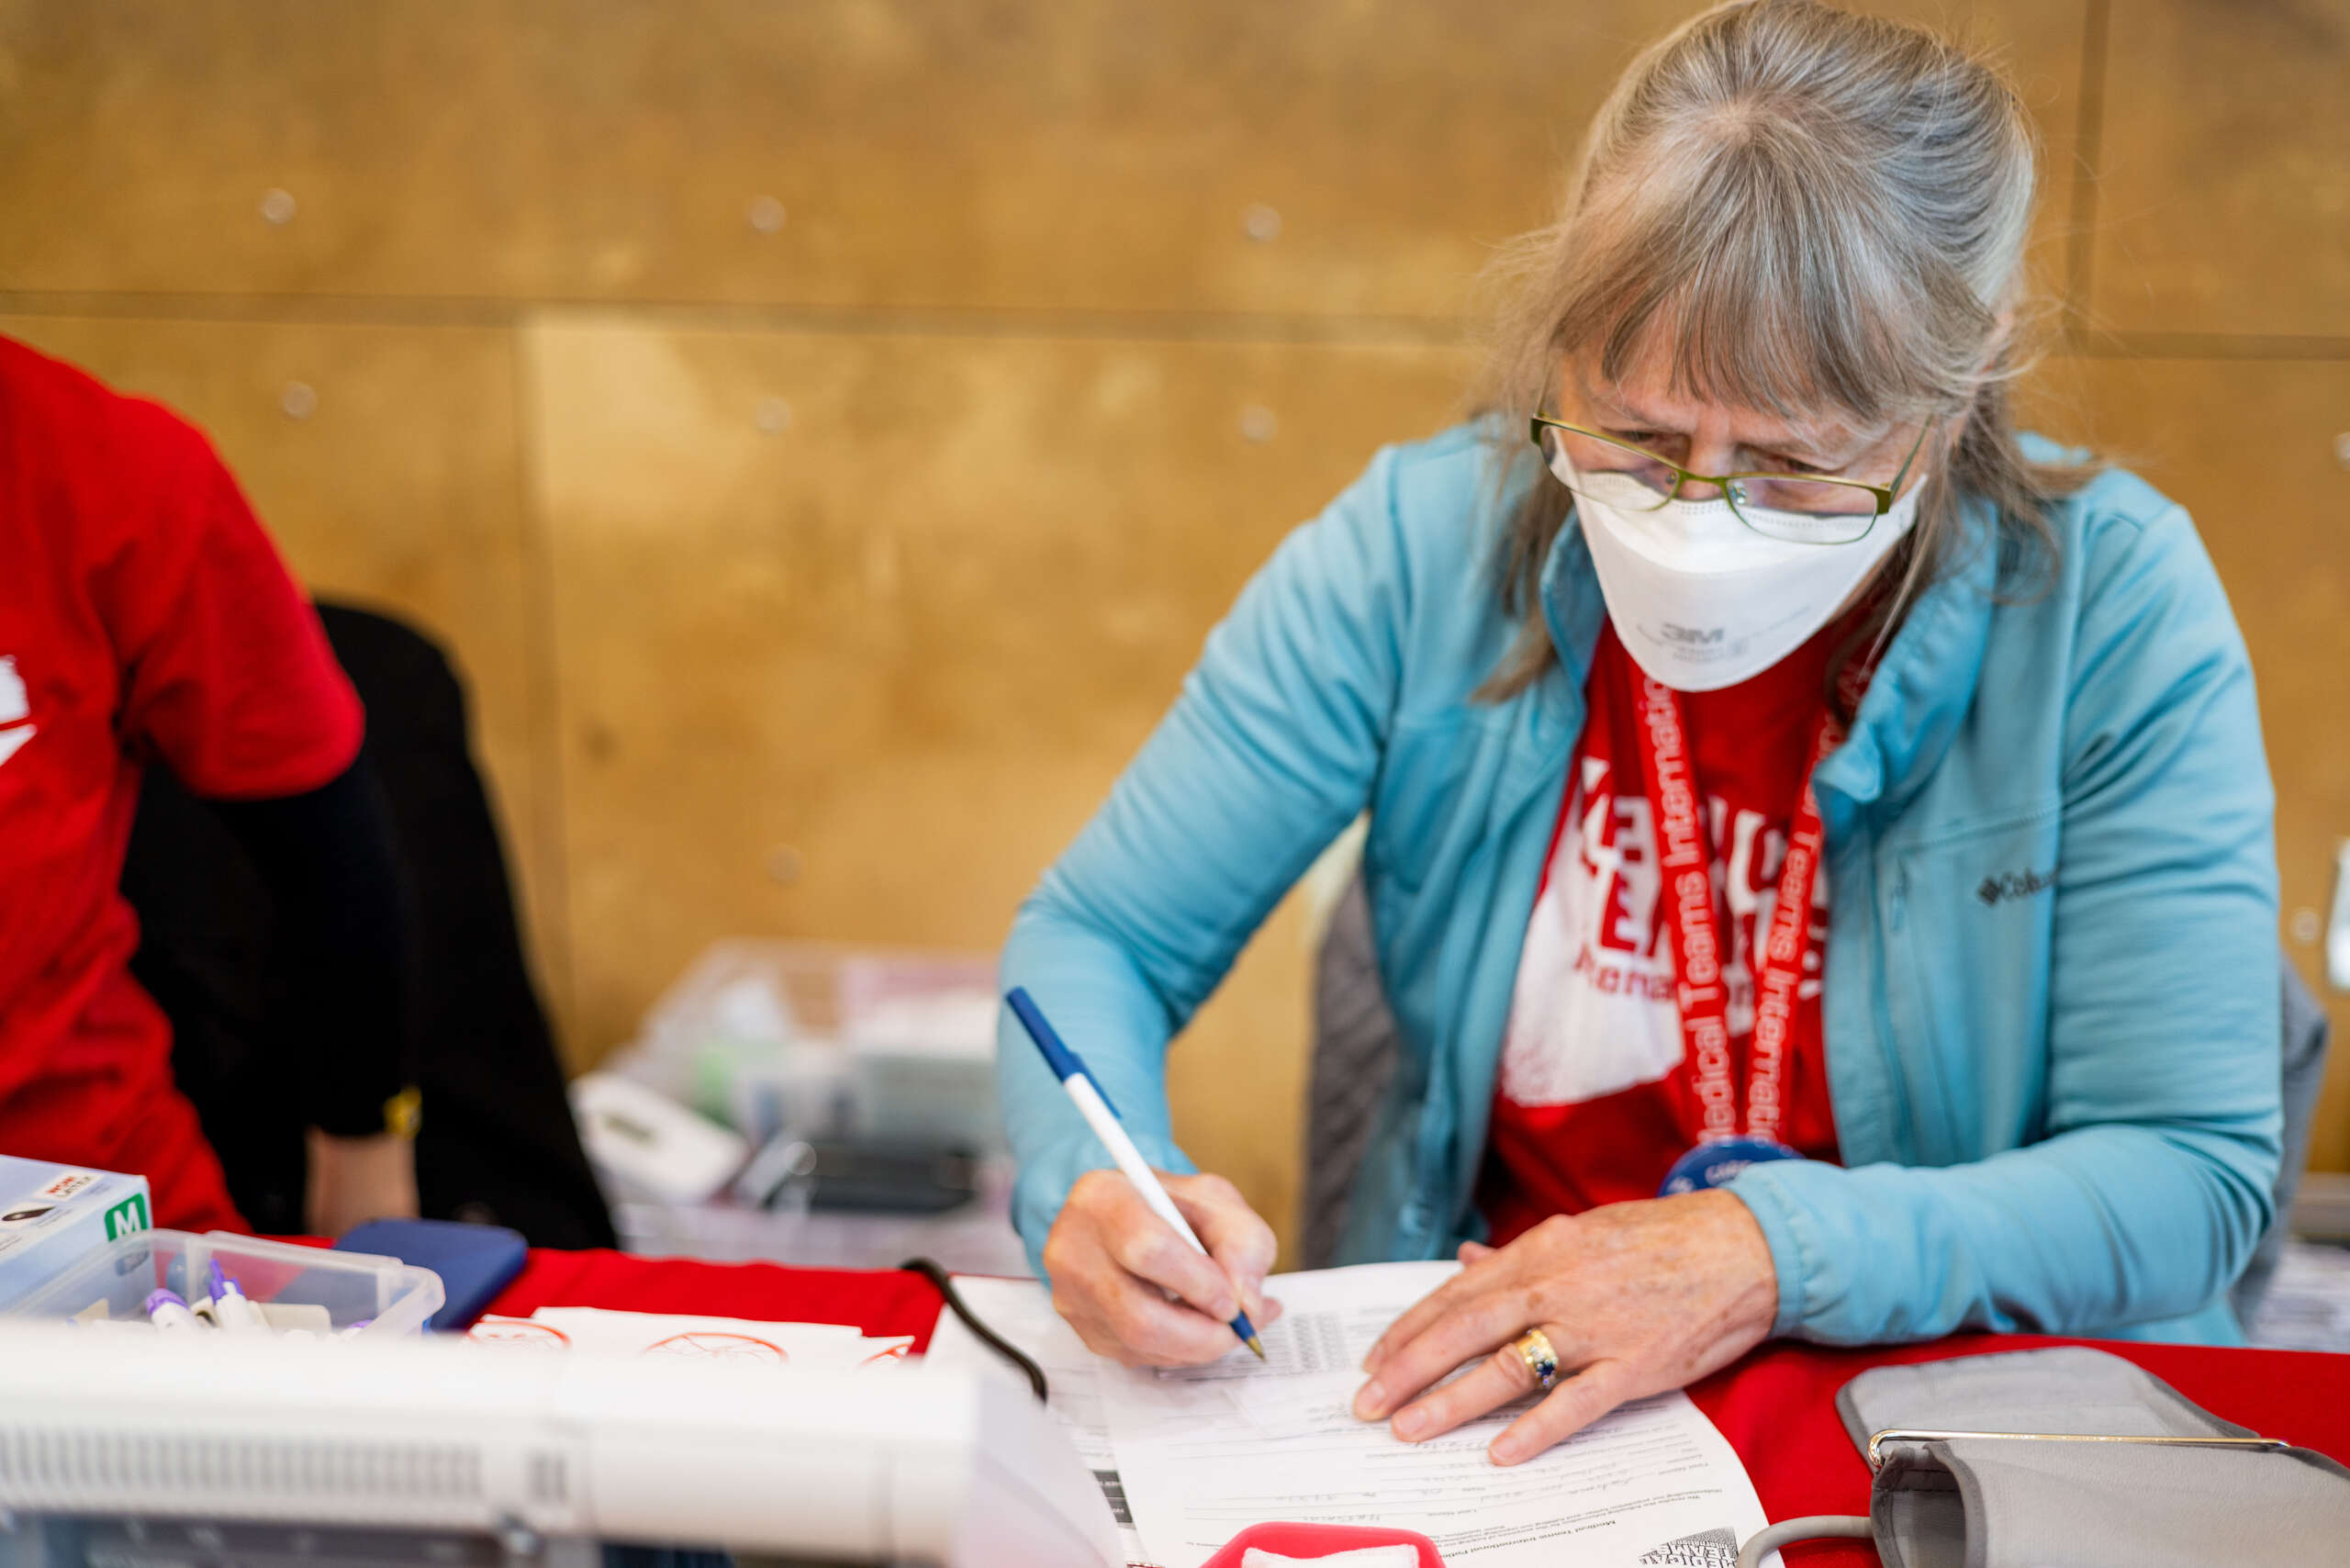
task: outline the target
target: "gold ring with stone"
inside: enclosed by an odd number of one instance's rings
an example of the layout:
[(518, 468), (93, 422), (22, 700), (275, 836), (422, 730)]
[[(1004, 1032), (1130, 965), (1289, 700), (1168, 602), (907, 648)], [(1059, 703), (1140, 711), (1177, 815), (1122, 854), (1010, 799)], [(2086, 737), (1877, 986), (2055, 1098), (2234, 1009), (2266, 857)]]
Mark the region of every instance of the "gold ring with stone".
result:
[(1556, 1382), (1559, 1371), (1558, 1355), (1541, 1327), (1528, 1329), (1512, 1346), (1543, 1391), (1549, 1391)]

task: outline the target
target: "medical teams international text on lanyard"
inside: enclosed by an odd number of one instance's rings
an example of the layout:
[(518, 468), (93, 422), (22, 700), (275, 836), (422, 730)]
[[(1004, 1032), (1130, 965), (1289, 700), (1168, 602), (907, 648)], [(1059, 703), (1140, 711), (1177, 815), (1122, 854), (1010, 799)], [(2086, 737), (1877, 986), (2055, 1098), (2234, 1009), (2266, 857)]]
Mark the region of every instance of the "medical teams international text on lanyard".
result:
[[(1824, 847), (1824, 825), (1810, 780), (1812, 772), (1844, 739), (1844, 727), (1832, 711), (1823, 711), (1813, 730), (1772, 917), (1756, 956), (1754, 1019), (1744, 1126), (1740, 1128), (1723, 967), (1728, 956), (1716, 909), (1710, 856), (1684, 718), (1676, 692), (1631, 666), (1641, 762), (1655, 829), (1676, 985), (1674, 991), (1686, 1056), (1693, 1065), (1703, 1123), (1699, 1144), (1674, 1161), (1660, 1191), (1663, 1196), (1722, 1185), (1752, 1163), (1802, 1157), (1780, 1139), (1795, 1007), (1810, 939), (1810, 911)], [(1863, 661), (1855, 661), (1841, 690), (1854, 704), (1870, 673)]]

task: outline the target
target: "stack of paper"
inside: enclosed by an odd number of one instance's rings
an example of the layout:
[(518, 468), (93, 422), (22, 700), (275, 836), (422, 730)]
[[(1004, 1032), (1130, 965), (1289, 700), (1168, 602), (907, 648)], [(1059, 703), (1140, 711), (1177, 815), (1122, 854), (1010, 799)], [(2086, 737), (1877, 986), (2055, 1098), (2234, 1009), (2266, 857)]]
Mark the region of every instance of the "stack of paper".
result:
[[(1052, 1308), (1045, 1290), (1035, 1281), (957, 1276), (957, 1288), (972, 1312), (996, 1333), (1032, 1357), (1047, 1377), (1050, 1407), (1060, 1419), (1078, 1455), (1099, 1481), (1118, 1526), (1125, 1559), (1136, 1568), (1153, 1568), (1153, 1561), (1145, 1551), (1128, 1507), (1109, 1426), (1104, 1382), (1123, 1375), (1121, 1368), (1092, 1354)], [(993, 1373), (1026, 1384), (1024, 1377), (950, 1313), (942, 1312), (924, 1359), (930, 1365)]]
[(544, 1350), (588, 1349), (612, 1353), (667, 1356), (806, 1368), (834, 1369), (893, 1363), (907, 1356), (912, 1337), (868, 1338), (855, 1327), (826, 1324), (780, 1323), (711, 1316), (649, 1314), (587, 1308), (543, 1307), (527, 1318), (484, 1316), (468, 1332), (469, 1340)]
[[(1393, 1526), (1430, 1536), (1449, 1562), (1488, 1568), (1573, 1568), (1586, 1564), (1735, 1564), (1737, 1545), (1766, 1522), (1751, 1484), (1729, 1442), (1681, 1393), (1636, 1401), (1534, 1461), (1508, 1469), (1493, 1466), (1484, 1450), (1521, 1405), (1418, 1446), (1398, 1442), (1385, 1425), (1355, 1421), (1349, 1408), (1368, 1347), (1393, 1318), (1455, 1271), (1455, 1264), (1382, 1264), (1281, 1276), (1267, 1286), (1287, 1310), (1264, 1334), (1266, 1365), (1239, 1351), (1207, 1368), (1157, 1372), (1121, 1368), (1087, 1353), (1033, 1282), (958, 1281), (974, 1313), (1040, 1361), (1052, 1386), (1052, 1404), (1110, 1499), (1130, 1562), (1158, 1568), (1195, 1568), (1246, 1526), (1272, 1520)], [(1001, 1368), (1002, 1360), (950, 1316), (942, 1317), (929, 1356), (939, 1364)]]

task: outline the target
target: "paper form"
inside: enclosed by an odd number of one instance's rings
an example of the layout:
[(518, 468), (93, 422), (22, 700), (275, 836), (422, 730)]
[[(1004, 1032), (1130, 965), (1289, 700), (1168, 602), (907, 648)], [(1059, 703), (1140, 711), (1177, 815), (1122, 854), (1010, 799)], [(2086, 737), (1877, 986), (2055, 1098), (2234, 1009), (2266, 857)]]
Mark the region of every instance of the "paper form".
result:
[(1388, 1323), (1458, 1269), (1447, 1262), (1374, 1265), (1276, 1277), (1266, 1287), (1287, 1309), (1262, 1335), (1269, 1362), (1235, 1353), (1206, 1368), (1155, 1372), (1105, 1369), (1102, 1393), (1127, 1504), (1142, 1541), (1164, 1568), (1196, 1568), (1242, 1528), (1265, 1521), (1379, 1524), (1417, 1530), (1435, 1540), (1448, 1564), (1489, 1568), (1595, 1568), (1651, 1564), (1735, 1565), (1738, 1544), (1766, 1523), (1752, 1487), (1729, 1444), (1682, 1393), (1634, 1402), (1532, 1462), (1508, 1469), (1492, 1465), (1485, 1447), (1533, 1398), (1423, 1445), (1398, 1442), (1383, 1423), (1360, 1423), (1349, 1413), (1363, 1355)]
[[(1120, 1369), (1090, 1352), (1052, 1307), (1045, 1288), (1035, 1279), (1014, 1280), (957, 1275), (957, 1292), (979, 1319), (1035, 1361), (1047, 1378), (1050, 1408), (1059, 1419), (1080, 1458), (1099, 1481), (1118, 1526), (1122, 1554), (1131, 1568), (1158, 1568), (1146, 1553), (1129, 1513), (1102, 1396), (1102, 1379)], [(972, 1334), (951, 1312), (941, 1312), (925, 1360), (932, 1365), (980, 1372), (1006, 1378), (1024, 1390), (1028, 1385), (1024, 1374)]]

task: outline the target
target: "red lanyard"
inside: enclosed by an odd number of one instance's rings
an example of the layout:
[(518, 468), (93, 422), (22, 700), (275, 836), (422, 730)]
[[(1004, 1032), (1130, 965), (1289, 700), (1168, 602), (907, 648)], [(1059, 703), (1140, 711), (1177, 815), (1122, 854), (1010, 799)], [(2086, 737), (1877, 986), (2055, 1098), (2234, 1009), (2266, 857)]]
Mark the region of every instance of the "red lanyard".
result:
[[(1676, 980), (1675, 993), (1687, 1058), (1693, 1062), (1704, 1124), (1699, 1140), (1709, 1143), (1740, 1136), (1722, 969), (1729, 955), (1717, 923), (1709, 855), (1682, 709), (1675, 691), (1633, 669), (1632, 681), (1644, 777), (1655, 827)], [(1810, 909), (1824, 843), (1822, 818), (1809, 780), (1812, 771), (1843, 739), (1843, 725), (1824, 711), (1813, 732), (1801, 798), (1792, 822), (1773, 916), (1756, 963), (1754, 1022), (1744, 1136), (1779, 1141), (1785, 1115), (1784, 1092), (1796, 998), (1810, 938)]]

